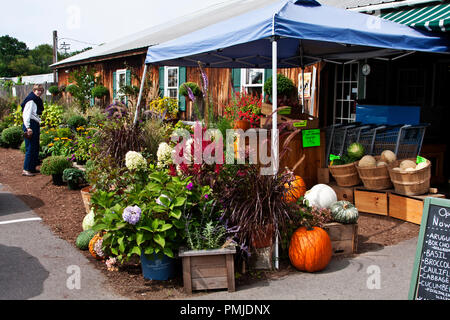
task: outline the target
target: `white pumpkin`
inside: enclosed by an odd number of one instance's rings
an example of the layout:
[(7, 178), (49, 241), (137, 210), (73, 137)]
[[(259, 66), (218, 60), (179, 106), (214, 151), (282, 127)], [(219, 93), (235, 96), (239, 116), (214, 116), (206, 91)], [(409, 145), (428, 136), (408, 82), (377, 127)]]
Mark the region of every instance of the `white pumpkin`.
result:
[(310, 206), (314, 206), (320, 208), (329, 208), (333, 203), (337, 201), (337, 196), (334, 190), (330, 186), (323, 184), (317, 184), (305, 193), (304, 199), (307, 200)]
[(385, 166), (388, 164), (386, 162), (382, 161), (378, 161), (377, 163), (377, 167)]
[(94, 220), (95, 214), (92, 208), (89, 213), (85, 215), (85, 216), (82, 223), (82, 228), (83, 230), (87, 230), (92, 229), (92, 228), (94, 225)]

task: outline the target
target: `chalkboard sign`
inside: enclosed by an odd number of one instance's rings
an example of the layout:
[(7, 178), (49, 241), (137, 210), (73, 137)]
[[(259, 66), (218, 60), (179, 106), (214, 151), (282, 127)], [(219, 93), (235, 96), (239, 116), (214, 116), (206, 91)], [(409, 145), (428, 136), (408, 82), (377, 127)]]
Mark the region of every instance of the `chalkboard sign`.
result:
[(409, 300), (450, 300), (450, 200), (433, 198), (429, 197), (425, 199), (422, 218), (415, 259), (409, 294)]

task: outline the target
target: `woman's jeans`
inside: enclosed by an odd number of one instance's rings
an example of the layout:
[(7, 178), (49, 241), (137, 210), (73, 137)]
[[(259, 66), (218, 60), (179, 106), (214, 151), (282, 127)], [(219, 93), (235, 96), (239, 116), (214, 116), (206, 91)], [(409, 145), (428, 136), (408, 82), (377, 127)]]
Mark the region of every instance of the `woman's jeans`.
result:
[[(24, 170), (32, 172), (36, 170), (36, 167), (39, 163), (40, 138), (40, 126), (38, 122), (31, 120), (30, 123), (30, 127), (33, 132), (31, 139), (25, 139), (25, 148), (26, 150), (24, 164), (23, 168)], [(23, 131), (26, 132), (27, 128), (23, 124)]]

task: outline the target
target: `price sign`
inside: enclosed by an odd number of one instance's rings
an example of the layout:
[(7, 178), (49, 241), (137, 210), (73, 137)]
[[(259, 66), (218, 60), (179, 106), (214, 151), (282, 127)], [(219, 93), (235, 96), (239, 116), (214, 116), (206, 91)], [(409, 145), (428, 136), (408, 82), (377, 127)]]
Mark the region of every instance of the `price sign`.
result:
[(410, 285), (409, 300), (450, 300), (450, 200), (434, 198), (429, 197), (425, 199), (421, 225), (414, 264), (412, 278)]
[(320, 129), (311, 129), (309, 130), (302, 130), (302, 138), (303, 146), (304, 148), (309, 147), (316, 147), (320, 146)]
[(307, 120), (299, 120), (301, 121), (294, 122), (293, 125), (294, 127), (298, 128), (302, 127), (306, 127), (307, 125)]
[(417, 164), (427, 162), (427, 159), (424, 158), (420, 156), (417, 156), (416, 163)]

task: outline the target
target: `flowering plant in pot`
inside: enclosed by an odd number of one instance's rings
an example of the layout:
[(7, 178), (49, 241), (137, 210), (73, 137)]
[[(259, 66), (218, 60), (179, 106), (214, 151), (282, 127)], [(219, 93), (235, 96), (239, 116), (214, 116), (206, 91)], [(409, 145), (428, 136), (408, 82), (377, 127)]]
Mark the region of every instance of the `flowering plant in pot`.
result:
[(58, 185), (64, 185), (62, 178), (64, 170), (72, 167), (72, 163), (64, 156), (51, 156), (44, 159), (41, 168), (41, 173), (45, 175), (52, 175), (53, 184)]
[(254, 128), (259, 127), (260, 120), (262, 99), (259, 97), (253, 96), (244, 92), (236, 92), (231, 98), (229, 104), (225, 106), (225, 115), (228, 119), (232, 119), (235, 123), (235, 127), (245, 130), (250, 128)]

